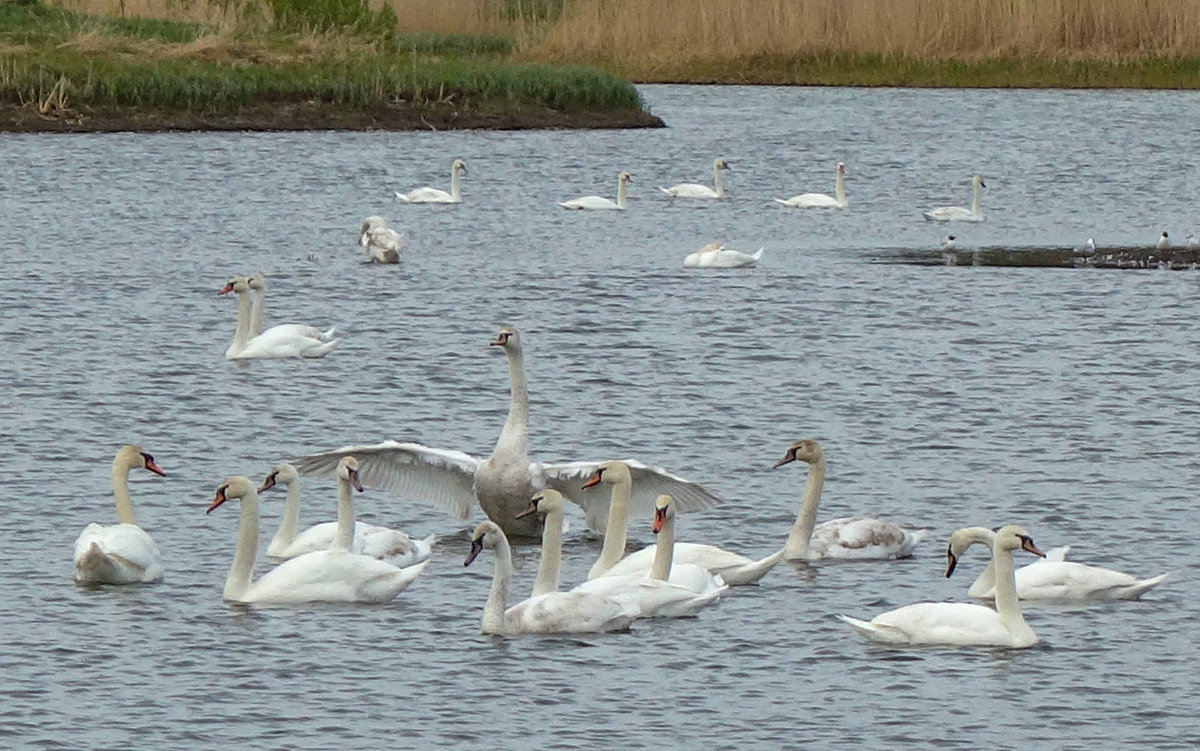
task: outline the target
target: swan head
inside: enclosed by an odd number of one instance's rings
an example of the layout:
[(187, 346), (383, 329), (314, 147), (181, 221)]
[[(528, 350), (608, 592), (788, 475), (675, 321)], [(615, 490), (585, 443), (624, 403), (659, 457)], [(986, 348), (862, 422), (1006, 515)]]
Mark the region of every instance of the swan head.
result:
[(248, 281), (245, 277), (236, 276), (229, 279), (225, 285), (218, 291), (217, 295), (224, 295), (233, 292), (240, 294), (248, 292), (249, 288)]
[(624, 183), (632, 183), (632, 177), (630, 173), (622, 171), (618, 176), (619, 182)]
[(470, 549), (463, 563), (464, 567), (470, 565), (484, 548), (492, 549), (496, 548), (500, 541), (506, 539), (502, 530), (494, 523), (490, 521), (484, 521), (479, 524), (472, 533)]
[(823, 450), (815, 439), (802, 439), (789, 446), (783, 458), (776, 462), (772, 468), (776, 468), (795, 461), (802, 461), (811, 465), (824, 461)]
[(548, 516), (556, 512), (561, 514), (564, 510), (563, 497), (558, 491), (551, 489), (546, 489), (537, 492), (532, 496), (529, 504), (526, 509), (516, 515), (515, 518), (522, 518), (535, 514), (540, 514), (544, 516)]
[(652, 525), (652, 532), (658, 534), (663, 528), (668, 520), (674, 516), (674, 503), (673, 499), (670, 495), (662, 494), (657, 497), (654, 504), (654, 517)]
[(257, 272), (250, 275), (247, 279), (247, 286), (251, 289), (260, 291), (265, 289), (265, 279), (263, 275)]
[(289, 463), (284, 462), (273, 467), (257, 491), (261, 493), (279, 484), (287, 485), (299, 479), (299, 474), (295, 466)]
[(844, 162), (839, 161), (836, 166), (836, 174), (844, 176), (846, 171)]
[(982, 544), (990, 546), (995, 538), (995, 532), (984, 527), (970, 527), (957, 530), (952, 534), (947, 546), (947, 567), (944, 575), (949, 578), (956, 568), (959, 557), (973, 544)]
[(467, 173), (467, 169), (465, 163), (462, 159), (455, 159), (452, 165), (452, 172), (458, 172)]
[(348, 481), (358, 492), (363, 492), (363, 487), (360, 480), (358, 471), (359, 465), (358, 461), (352, 456), (345, 456), (339, 462), (337, 468), (337, 477), (341, 480)]
[(1044, 552), (1037, 548), (1029, 534), (1025, 529), (1017, 525), (1006, 525), (997, 531), (993, 545), (997, 549), (1011, 552), (1020, 549), (1040, 557), (1045, 557)]
[(987, 187), (981, 175), (977, 173), (973, 177), (973, 185), (980, 188), (985, 188)]
[(520, 352), (520, 340), (517, 332), (512, 326), (505, 326), (498, 334), (495, 340), (493, 340), (489, 345), (503, 347), (506, 352)]
[(162, 476), (166, 476), (164, 471), (156, 464), (153, 456), (143, 450), (139, 445), (125, 445), (117, 453), (114, 464), (120, 465), (131, 469), (142, 468)]
[(727, 170), (731, 171), (730, 165), (722, 158), (717, 158), (714, 162), (714, 169), (719, 170)]
[(243, 476), (230, 476), (217, 489), (214, 499), (206, 509), (206, 514), (219, 507), (231, 498), (240, 499), (255, 493), (255, 488), (249, 479)]
[(600, 464), (590, 477), (583, 484), (582, 488), (590, 488), (602, 483), (615, 484), (625, 482), (632, 482), (631, 474), (627, 465), (620, 461), (610, 461)]

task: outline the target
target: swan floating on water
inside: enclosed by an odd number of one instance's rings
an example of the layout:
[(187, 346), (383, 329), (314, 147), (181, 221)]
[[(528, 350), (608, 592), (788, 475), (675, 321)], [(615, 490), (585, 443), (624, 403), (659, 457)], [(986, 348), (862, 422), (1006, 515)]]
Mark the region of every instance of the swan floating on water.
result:
[(403, 249), (402, 237), (399, 233), (387, 226), (387, 221), (383, 217), (373, 215), (365, 218), (360, 228), (359, 244), (363, 247), (369, 262), (392, 264), (399, 263), (400, 253)]
[(627, 172), (621, 172), (618, 176), (617, 198), (615, 202), (609, 199), (593, 195), (565, 201), (557, 204), (567, 209), (582, 210), (626, 210), (626, 185), (632, 181), (631, 175)]
[[(839, 618), (868, 640), (889, 645), (989, 646), (995, 647), (1025, 648), (1037, 643), (1038, 638), (1024, 620), (1015, 587), (1012, 558), (1013, 551), (1021, 549), (1038, 556), (1043, 555), (1025, 530), (1015, 525), (1002, 527), (995, 535), (991, 547), (995, 575), (996, 609), (968, 603), (926, 602), (909, 605), (881, 614), (868, 622), (838, 614)], [(948, 578), (955, 569), (958, 558), (971, 544), (985, 542), (981, 537), (952, 535), (947, 555), (948, 563), (945, 574)]]
[(807, 193), (794, 196), (788, 199), (773, 199), (787, 208), (847, 208), (848, 202), (844, 188), (845, 166), (843, 162), (838, 162), (835, 169), (835, 196), (817, 193)]
[(980, 199), (980, 190), (987, 187), (980, 174), (974, 174), (972, 182), (972, 203), (970, 209), (956, 206), (947, 206), (934, 209), (922, 213), (926, 221), (935, 221), (950, 222), (954, 221), (973, 222), (983, 222), (984, 218), (981, 212)]
[(722, 179), (722, 171), (731, 170), (729, 164), (722, 158), (717, 158), (713, 163), (714, 182), (715, 190), (705, 185), (693, 183), (683, 183), (667, 188), (658, 187), (660, 190), (672, 197), (714, 199), (722, 199), (726, 197)]
[(111, 483), (118, 521), (116, 525), (89, 524), (78, 537), (74, 546), (74, 575), (76, 582), (92, 584), (123, 584), (158, 581), (163, 578), (164, 570), (160, 551), (151, 536), (136, 524), (128, 483), (128, 475), (132, 469), (142, 468), (163, 477), (166, 473), (157, 465), (151, 455), (135, 445), (125, 445), (118, 451), (113, 461)]
[[(254, 330), (261, 327), (263, 299), (265, 295), (265, 282), (260, 274), (255, 274), (248, 280), (244, 277), (234, 277), (217, 293), (222, 296), (232, 291), (236, 293), (238, 306), (236, 327), (233, 340), (225, 354), (226, 359), (234, 360), (247, 359), (268, 359), (297, 357), (316, 358), (323, 357), (336, 346), (340, 339), (334, 337), (335, 330), (331, 328), (323, 332), (315, 327), (297, 324), (280, 324), (259, 334)], [(249, 296), (252, 283), (260, 292), (255, 303), (255, 311), (251, 311)]]
[[(502, 348), (508, 360), (511, 391), (508, 417), (490, 456), (478, 458), (456, 450), (433, 448), (416, 443), (389, 441), (373, 445), (350, 446), (293, 460), (302, 476), (328, 477), (342, 456), (353, 455), (359, 459), (361, 476), (368, 485), (383, 487), (402, 497), (430, 502), (464, 519), (476, 501), (487, 516), (511, 536), (540, 539), (542, 525), (536, 516), (517, 518), (534, 492), (547, 487), (555, 489), (585, 510), (588, 526), (596, 532), (605, 528), (609, 504), (601, 491), (580, 489), (580, 483), (594, 473), (600, 462), (541, 463), (529, 461), (527, 444), (529, 404), (522, 348), (515, 328), (503, 328), (491, 344)], [(650, 513), (654, 498), (663, 493), (673, 495), (681, 511), (702, 510), (720, 502), (719, 498), (699, 485), (654, 466), (625, 459), (638, 484), (632, 499), (639, 512)]]
[(467, 172), (465, 163), (460, 159), (455, 159), (451, 168), (451, 188), (449, 192), (428, 186), (416, 189), (408, 193), (395, 192), (397, 198), (407, 203), (460, 203), (462, 199), (459, 184), (459, 174)]
[(714, 242), (706, 245), (697, 251), (686, 256), (683, 263), (684, 268), (723, 268), (748, 267), (755, 266), (762, 256), (765, 249), (761, 248), (752, 254), (726, 249), (724, 244)]

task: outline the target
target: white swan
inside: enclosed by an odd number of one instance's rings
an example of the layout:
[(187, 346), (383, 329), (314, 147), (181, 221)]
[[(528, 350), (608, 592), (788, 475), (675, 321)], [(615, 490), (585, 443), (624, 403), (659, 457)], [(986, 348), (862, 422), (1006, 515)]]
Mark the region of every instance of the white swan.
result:
[[(1015, 584), (1018, 597), (1024, 600), (1060, 599), (1065, 600), (1135, 600), (1165, 580), (1168, 573), (1144, 580), (1120, 571), (1066, 561), (1066, 547), (1048, 551), (1044, 559), (1017, 569), (1015, 573)], [(970, 597), (991, 598), (995, 596), (995, 563), (989, 563), (967, 592)], [(989, 544), (996, 534), (983, 526), (957, 530), (953, 535), (962, 537), (964, 543), (968, 537), (976, 537), (978, 542)], [(956, 540), (952, 535), (950, 547), (955, 548)]]
[(254, 486), (247, 478), (239, 476), (230, 477), (220, 485), (206, 513), (211, 512), (233, 497), (240, 500), (241, 512), (236, 553), (223, 592), (224, 599), (244, 603), (295, 604), (309, 602), (356, 602), (381, 603), (390, 601), (413, 581), (427, 565), (426, 561), (402, 569), (372, 557), (353, 553), (349, 549), (353, 536), (354, 518), (350, 489), (355, 482), (353, 457), (348, 457), (339, 466), (339, 528), (331, 549), (310, 553), (285, 561), (254, 582), (253, 569), (258, 546), (259, 522), (258, 496)]
[(773, 199), (788, 208), (847, 208), (848, 202), (844, 188), (845, 166), (843, 162), (838, 162), (835, 171), (835, 196), (816, 193), (807, 193), (794, 196), (788, 199)]
[(763, 255), (764, 249), (760, 248), (756, 253), (750, 254), (734, 250), (727, 250), (723, 244), (714, 242), (706, 245), (697, 251), (686, 256), (683, 263), (684, 268), (730, 268), (756, 265)]
[(557, 204), (567, 209), (584, 210), (626, 210), (626, 185), (632, 181), (631, 175), (627, 172), (621, 172), (618, 177), (617, 199), (615, 202), (609, 199), (592, 195), (566, 201)]
[(164, 477), (166, 473), (156, 464), (152, 456), (136, 445), (126, 445), (118, 451), (113, 461), (111, 483), (118, 521), (115, 525), (89, 524), (78, 537), (74, 546), (74, 577), (80, 583), (109, 584), (122, 584), (157, 581), (162, 579), (164, 571), (160, 552), (152, 537), (136, 524), (128, 483), (128, 475), (133, 468), (143, 468)]
[(368, 262), (391, 264), (399, 263), (400, 253), (403, 249), (403, 240), (400, 234), (387, 226), (386, 220), (379, 216), (372, 215), (365, 218), (360, 228), (359, 244), (364, 249)]
[(956, 206), (947, 206), (934, 209), (922, 213), (926, 221), (939, 221), (948, 222), (952, 221), (979, 222), (984, 221), (980, 205), (980, 190), (987, 187), (980, 174), (973, 175), (972, 204), (970, 209)]
[[(589, 578), (630, 575), (646, 575), (653, 571), (658, 554), (658, 544), (650, 545), (629, 555), (624, 555), (627, 533), (628, 501), (633, 480), (622, 462), (610, 462), (601, 466), (587, 483), (593, 485), (603, 482), (612, 486), (608, 525), (601, 554), (589, 572)], [(675, 565), (670, 567), (670, 582), (704, 591), (710, 586), (702, 578), (698, 587), (693, 584), (697, 581), (688, 568), (700, 570), (719, 577), (730, 586), (753, 584), (760, 579), (784, 557), (781, 550), (758, 561), (711, 545), (674, 542), (672, 554)], [(674, 541), (674, 517), (672, 511), (667, 539)]]
[[(837, 616), (868, 640), (891, 645), (985, 646), (1020, 648), (1032, 646), (1039, 640), (1023, 618), (1014, 581), (1012, 553), (1019, 548), (1039, 556), (1043, 555), (1023, 529), (1013, 524), (999, 530), (991, 547), (996, 574), (996, 609), (968, 603), (926, 602), (909, 605), (881, 614), (868, 622), (842, 615)], [(952, 538), (948, 554), (947, 578), (954, 572), (958, 557), (967, 546), (982, 539), (972, 537), (968, 542)]]
[[(286, 489), (286, 501), (280, 527), (267, 549), (267, 555), (272, 558), (289, 559), (311, 552), (330, 549), (339, 526), (335, 521), (313, 525), (298, 535), (300, 503), (300, 480), (295, 466), (285, 462), (274, 466), (256, 492), (260, 494), (281, 483)], [(431, 535), (422, 540), (415, 540), (402, 531), (356, 521), (350, 551), (382, 560), (402, 568), (429, 559), (436, 536)]]
[(406, 194), (398, 192), (394, 193), (397, 198), (407, 203), (460, 203), (462, 199), (459, 184), (459, 174), (467, 172), (465, 163), (460, 159), (455, 159), (451, 168), (451, 188), (449, 192), (427, 186), (416, 189)]
[(506, 607), (513, 571), (510, 546), (501, 528), (490, 520), (477, 525), (473, 532), (470, 550), (463, 564), (467, 567), (485, 547), (495, 551), (495, 563), (492, 586), (482, 615), (481, 632), (486, 634), (549, 633), (577, 633), (627, 630), (634, 617), (625, 611), (622, 605), (606, 598), (583, 592), (550, 592), (529, 598), (511, 607)]
[(782, 459), (775, 463), (774, 469), (797, 460), (809, 464), (809, 471), (805, 489), (798, 515), (786, 542), (784, 555), (787, 560), (850, 559), (890, 559), (910, 556), (914, 548), (927, 534), (926, 530), (909, 531), (887, 520), (859, 517), (839, 518), (815, 525), (816, 514), (826, 472), (826, 463), (823, 450), (814, 439), (804, 439), (791, 445)]
[(256, 304), (256, 314), (252, 313), (249, 297), (250, 281), (257, 277), (256, 284), (264, 284), (261, 275), (253, 275), (249, 281), (244, 277), (233, 277), (219, 292), (219, 296), (235, 291), (238, 305), (237, 320), (233, 341), (225, 353), (226, 359), (271, 359), (293, 357), (317, 358), (325, 356), (341, 340), (334, 337), (334, 329), (322, 332), (314, 327), (297, 324), (281, 324), (256, 335), (253, 331), (255, 315), (260, 327), (263, 294), (259, 294)]
[(716, 199), (726, 198), (722, 178), (722, 171), (732, 169), (723, 158), (717, 158), (713, 163), (714, 182), (715, 190), (704, 185), (692, 183), (683, 183), (667, 188), (658, 187), (660, 190), (672, 197)]
[[(368, 485), (383, 487), (401, 496), (433, 503), (464, 519), (476, 501), (488, 517), (513, 537), (540, 538), (541, 526), (536, 516), (519, 519), (515, 516), (527, 507), (530, 496), (537, 490), (550, 486), (584, 509), (588, 525), (596, 531), (605, 528), (608, 502), (601, 491), (581, 489), (578, 483), (592, 475), (600, 462), (542, 463), (529, 461), (527, 447), (529, 405), (521, 344), (516, 330), (505, 327), (491, 344), (502, 347), (508, 359), (511, 393), (508, 416), (490, 457), (478, 458), (459, 451), (391, 441), (369, 446), (350, 446), (293, 460), (302, 476), (329, 477), (341, 456), (355, 455), (361, 463), (361, 475)], [(717, 497), (701, 487), (660, 468), (625, 459), (638, 482), (633, 501), (638, 510), (648, 514), (657, 495), (669, 492), (676, 500), (681, 511), (701, 510), (719, 502)]]

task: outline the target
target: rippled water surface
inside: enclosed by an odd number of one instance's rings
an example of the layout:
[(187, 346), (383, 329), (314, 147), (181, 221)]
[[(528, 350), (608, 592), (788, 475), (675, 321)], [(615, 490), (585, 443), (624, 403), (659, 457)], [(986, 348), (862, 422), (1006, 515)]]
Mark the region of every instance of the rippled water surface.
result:
[[(1197, 619), (1199, 273), (913, 266), (879, 262), (891, 251), (935, 250), (948, 230), (965, 246), (1139, 245), (1196, 231), (1200, 103), (1194, 93), (941, 91), (648, 87), (644, 95), (670, 128), (635, 132), (194, 134), (0, 137), (3, 380), (3, 585), (0, 596), (0, 746), (36, 748), (506, 748), (1195, 748), (1200, 695), (1195, 678)], [(487, 454), (507, 412), (507, 368), (489, 341), (504, 323), (523, 332), (532, 400), (531, 449), (543, 460), (637, 457), (704, 481), (730, 502), (680, 520), (679, 537), (763, 556), (783, 543), (805, 480), (795, 465), (769, 469), (795, 438), (818, 437), (830, 462), (820, 518), (868, 512), (932, 531), (912, 561), (782, 567), (694, 619), (639, 624), (632, 633), (579, 638), (481, 637), (478, 624), (491, 573), (489, 556), (464, 570), (467, 523), (374, 489), (357, 499), (361, 517), (441, 538), (427, 572), (388, 606), (248, 610), (223, 604), (220, 592), (234, 546), (236, 512), (203, 510), (225, 475), (262, 476), (276, 460), (346, 443), (396, 438)], [(961, 600), (984, 558), (974, 551), (954, 580), (943, 579), (945, 537), (960, 525), (1022, 523), (1042, 548), (1070, 543), (1073, 559), (1172, 580), (1137, 603), (1026, 607), (1041, 644), (1027, 651), (886, 650), (862, 644), (832, 614), (870, 615), (917, 600)], [(165, 555), (167, 578), (156, 586), (86, 589), (71, 583), (72, 540), (89, 521), (114, 521), (108, 485), (111, 456), (126, 441), (143, 444), (169, 476), (133, 475), (134, 504)], [(326, 360), (231, 364), (221, 357), (233, 331), (233, 302), (214, 294), (229, 275), (257, 270), (269, 277), (268, 321), (337, 325), (346, 339)], [(361, 217), (376, 212), (404, 225), (410, 247), (400, 268), (365, 266), (353, 242)], [(756, 269), (685, 273), (681, 258), (710, 240), (766, 254)], [(468, 162), (462, 206), (400, 206), (392, 191), (445, 182), (454, 156)], [(728, 202), (672, 203), (653, 186), (709, 179), (716, 155), (731, 160)], [(834, 161), (847, 162), (848, 211), (784, 212), (769, 199), (831, 188)], [(968, 202), (971, 173), (985, 174), (984, 225), (925, 224), (918, 209)], [(591, 193), (613, 196), (619, 170), (634, 173), (629, 211), (579, 215), (553, 202)], [(600, 547), (576, 517), (567, 541), (565, 583), (579, 582)], [(309, 483), (306, 521), (333, 518), (333, 486)], [(537, 548), (518, 548), (518, 592), (532, 583)], [(283, 496), (266, 497), (264, 527), (274, 529)]]

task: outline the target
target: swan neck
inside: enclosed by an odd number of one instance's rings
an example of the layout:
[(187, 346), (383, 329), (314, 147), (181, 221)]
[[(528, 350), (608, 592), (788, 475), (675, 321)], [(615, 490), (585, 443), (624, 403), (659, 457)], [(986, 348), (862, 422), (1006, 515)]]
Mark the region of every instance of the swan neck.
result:
[(131, 468), (129, 462), (122, 457), (118, 457), (113, 463), (111, 484), (116, 508), (116, 515), (120, 523), (136, 525), (135, 517), (128, 484), (128, 478)]
[(589, 572), (589, 578), (595, 578), (602, 575), (620, 561), (625, 551), (628, 521), (628, 510), (631, 494), (631, 480), (624, 479), (614, 484), (612, 489), (605, 536), (601, 554)]
[(650, 577), (656, 579), (665, 581), (669, 579), (671, 569), (673, 563), (674, 533), (675, 520), (674, 515), (670, 515), (665, 521), (657, 536), (657, 540), (655, 554), (650, 572)]
[(257, 552), (259, 532), (259, 511), (257, 494), (252, 488), (249, 493), (241, 498), (240, 503), (241, 508), (236, 551), (224, 588), (223, 597), (227, 600), (240, 600), (250, 586)]
[(622, 179), (618, 179), (617, 200), (617, 205), (619, 209), (626, 209), (626, 182)]
[(559, 583), (563, 537), (562, 533), (563, 513), (560, 509), (548, 513), (544, 522), (541, 553), (538, 570), (531, 596), (536, 596), (559, 590)]
[(790, 559), (806, 557), (808, 553), (810, 540), (815, 524), (818, 506), (826, 471), (825, 457), (821, 456), (810, 464), (805, 488), (797, 518), (789, 534), (785, 548), (785, 557)]
[(518, 348), (513, 351), (508, 352), (509, 370), (511, 389), (510, 407), (506, 422), (497, 443), (495, 453), (504, 452), (523, 459), (527, 454), (528, 399), (526, 387), (526, 379), (522, 351)]
[(844, 187), (844, 176), (842, 172), (838, 170), (835, 180), (835, 198), (839, 204), (844, 204), (848, 203), (846, 197)]
[(974, 182), (973, 185), (973, 190), (972, 192), (973, 196), (971, 208), (972, 214), (977, 215), (981, 214), (980, 197), (980, 186), (978, 182)]
[(725, 196), (721, 171), (718, 167), (714, 166), (714, 181), (715, 191), (719, 199), (720, 198), (724, 198)]
[(349, 480), (339, 477), (338, 486), (338, 515), (336, 532), (330, 549), (349, 551), (353, 540), (355, 527), (355, 516), (353, 507), (352, 490)]
[(494, 548), (495, 559), (493, 580), (488, 599), (484, 609), (481, 628), (483, 634), (499, 634), (504, 633), (504, 617), (508, 593), (512, 577), (512, 566), (511, 551), (507, 540), (499, 540)]
[(451, 188), (450, 192), (452, 200), (456, 201), (456, 202), (461, 200), (459, 181), (459, 169), (452, 167), (451, 180)]
[(300, 482), (298, 478), (286, 483), (286, 500), (281, 524), (268, 549), (268, 555), (275, 553), (282, 553), (295, 539), (298, 530), (300, 499)]
[(232, 348), (236, 352), (242, 350), (250, 337), (249, 332), (251, 313), (249, 295), (248, 291), (237, 292), (237, 320)]
[(1018, 629), (1027, 629), (1019, 603), (1015, 582), (1015, 576), (1011, 551), (998, 550), (993, 542), (992, 555), (995, 573), (995, 600), (996, 608), (1001, 620), (1010, 631), (1014, 631)]
[(252, 302), (250, 318), (250, 326), (247, 339), (252, 338), (261, 333), (263, 325), (263, 315), (265, 303), (265, 288), (258, 291)]

